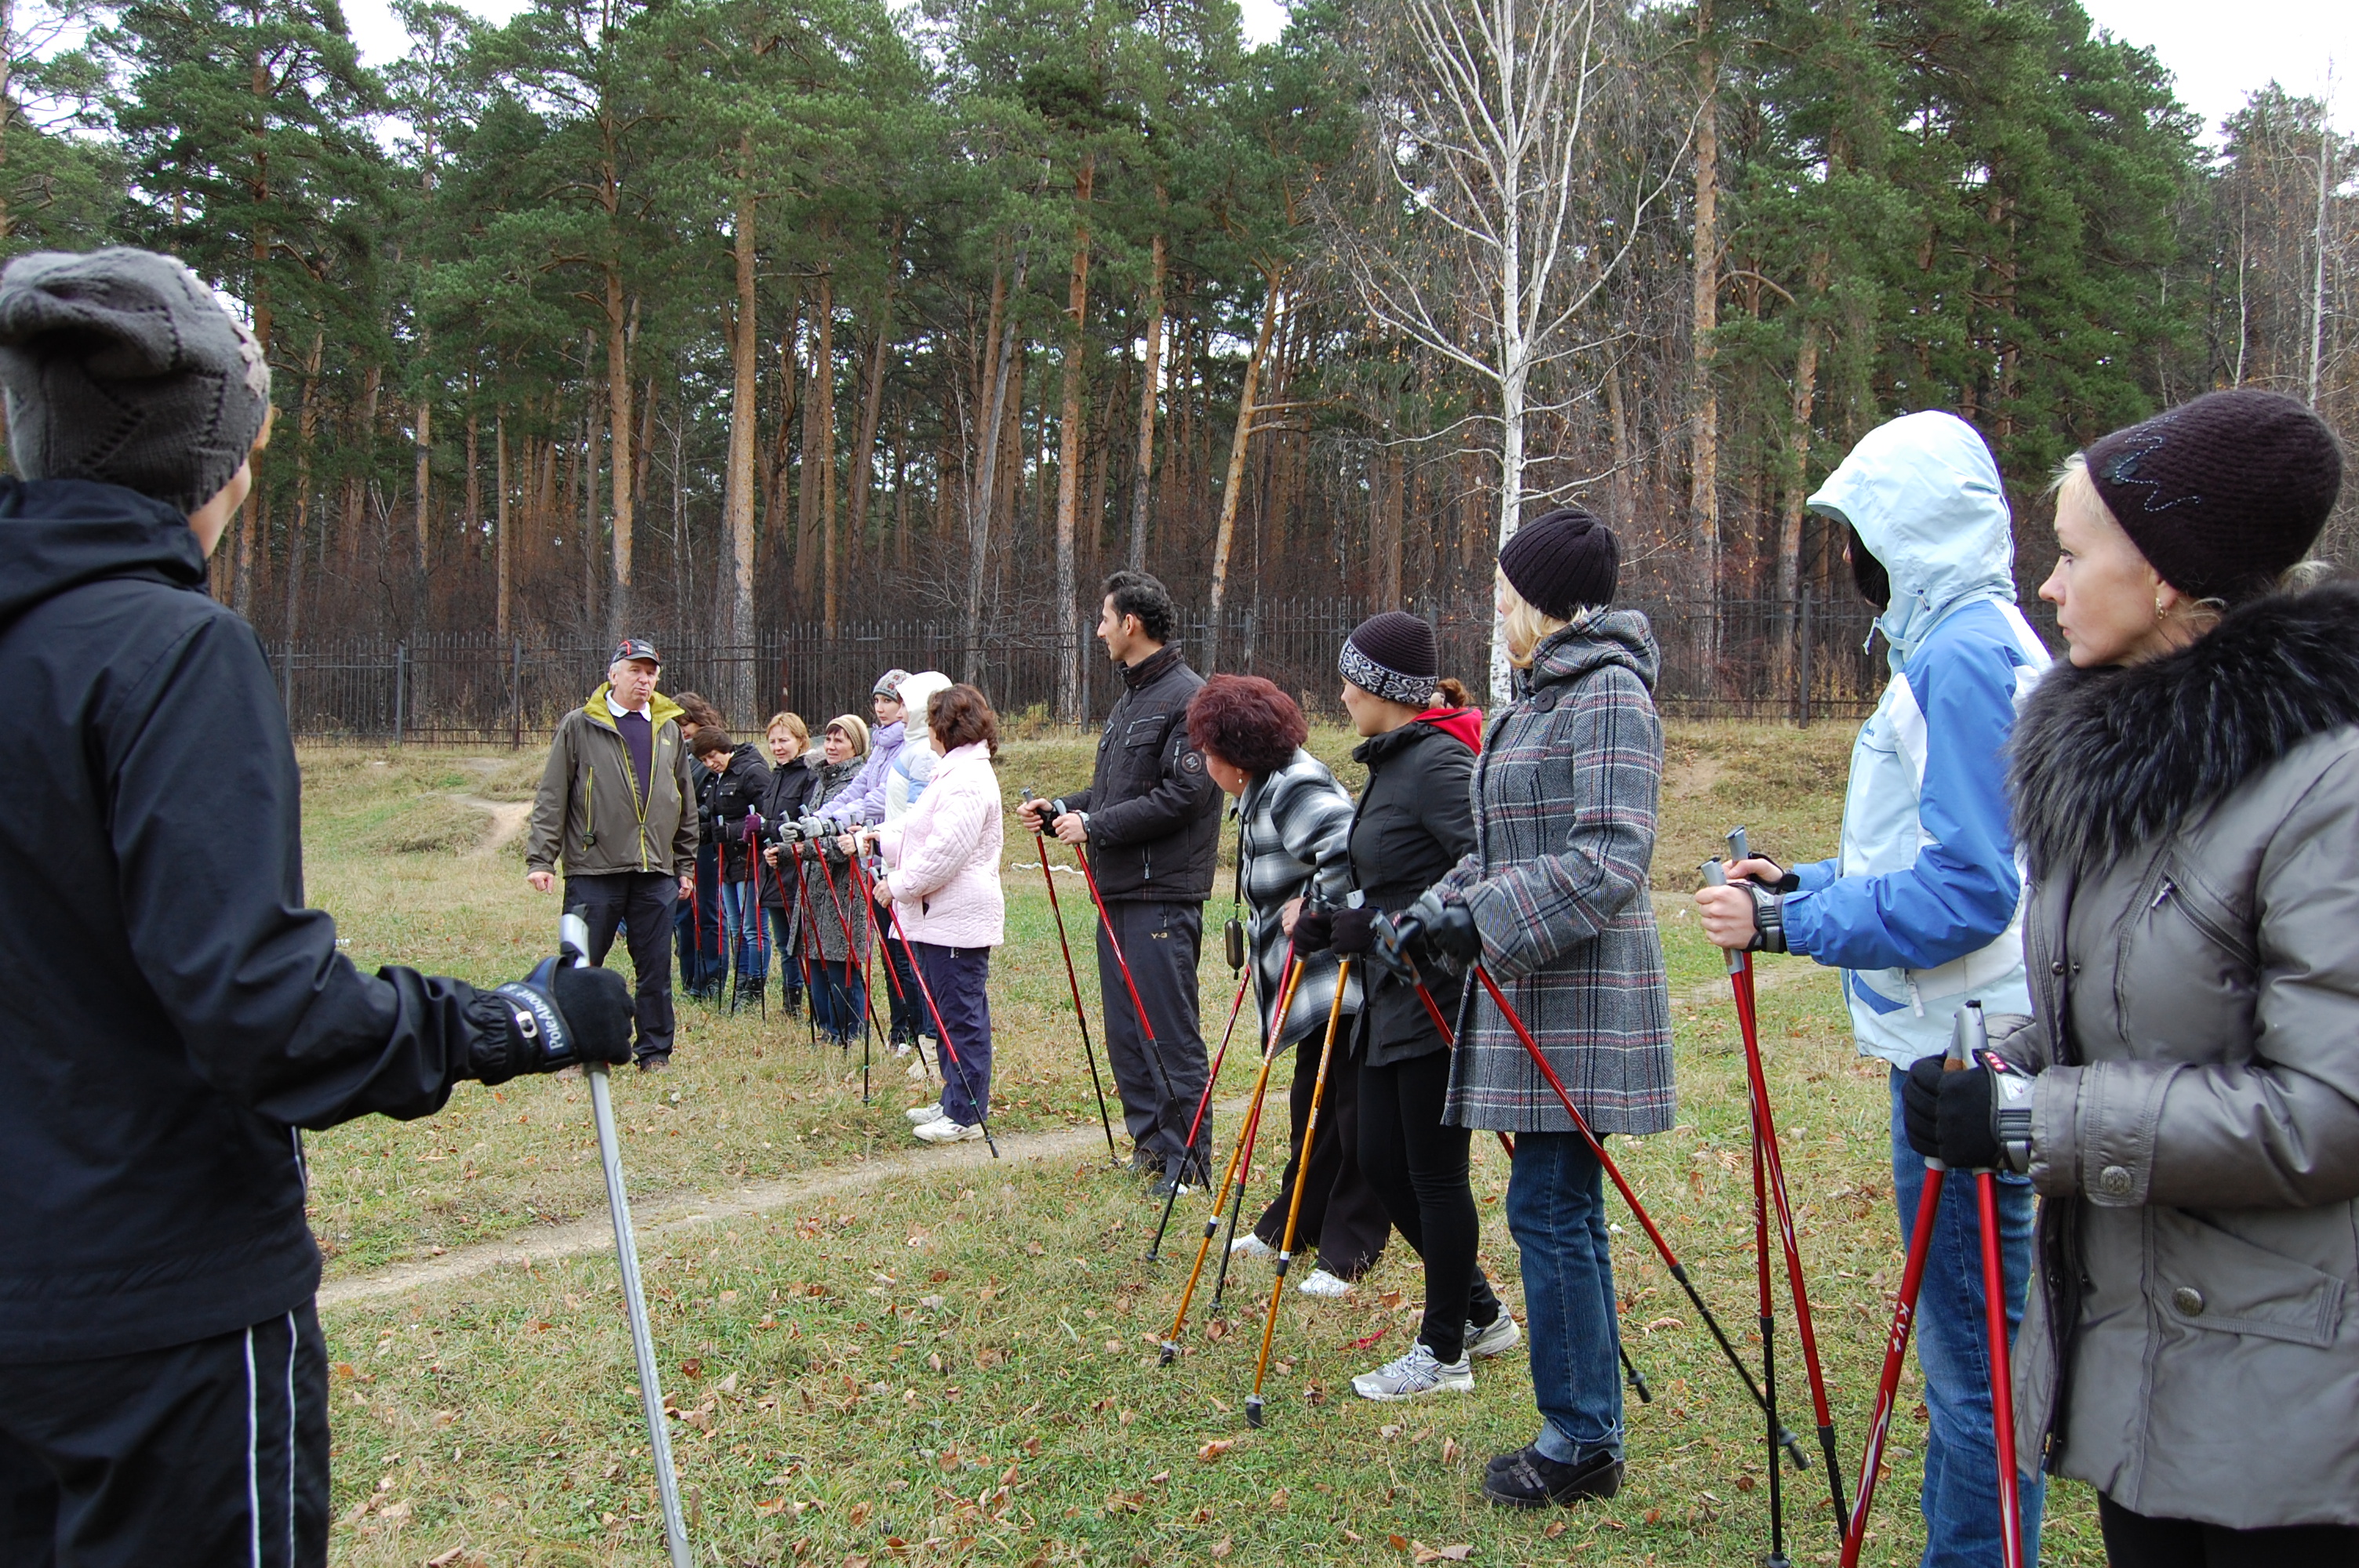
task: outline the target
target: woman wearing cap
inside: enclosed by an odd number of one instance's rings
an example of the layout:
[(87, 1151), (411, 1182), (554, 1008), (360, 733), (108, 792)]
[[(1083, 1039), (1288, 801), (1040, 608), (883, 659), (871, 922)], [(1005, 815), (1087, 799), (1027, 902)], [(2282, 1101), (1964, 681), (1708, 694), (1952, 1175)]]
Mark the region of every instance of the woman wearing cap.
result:
[[(1481, 1218), (1469, 1182), (1470, 1131), (1441, 1118), (1450, 1079), (1450, 1042), (1409, 981), (1395, 974), (1363, 968), (1366, 999), (1359, 1016), (1359, 1162), (1391, 1220), (1425, 1263), (1425, 1309), (1417, 1339), (1400, 1357), (1353, 1380), (1356, 1393), (1389, 1402), (1473, 1388), (1471, 1359), (1502, 1355), (1521, 1337), (1476, 1263)], [(1365, 955), (1374, 915), (1404, 909), (1474, 847), (1470, 784), (1483, 719), (1457, 681), (1441, 679), (1434, 628), (1416, 616), (1390, 611), (1361, 623), (1341, 650), (1342, 699), (1362, 741), (1352, 755), (1368, 773), (1349, 831), (1351, 881), (1362, 902), (1332, 915), (1329, 929), (1339, 951)], [(1437, 1011), (1447, 1020), (1459, 1011), (1463, 981), (1438, 968), (1425, 979)], [(1321, 922), (1308, 917), (1294, 927), (1298, 943), (1317, 942)]]
[[(1348, 837), (1353, 802), (1325, 765), (1302, 748), (1309, 729), (1296, 702), (1266, 678), (1222, 674), (1210, 678), (1188, 701), (1187, 733), (1214, 783), (1234, 800), (1239, 825), (1238, 887), (1248, 913), (1247, 927), (1264, 1043), (1297, 1048), (1289, 1100), (1291, 1145), (1277, 1193), (1235, 1252), (1269, 1257), (1283, 1244), (1298, 1181), (1303, 1187), (1294, 1236), (1297, 1254), (1315, 1248), (1318, 1261), (1298, 1288), (1315, 1296), (1341, 1296), (1378, 1259), (1390, 1231), (1384, 1206), (1358, 1169), (1357, 1078), (1351, 1058), (1352, 1021), (1360, 1003), (1357, 975), (1349, 981), (1306, 1175), (1300, 1148), (1339, 984), (1341, 964), (1332, 953), (1306, 954), (1287, 1015), (1276, 1016), (1290, 948), (1286, 929), (1307, 896), (1339, 902), (1350, 886)], [(1209, 1152), (1209, 1133), (1199, 1132), (1198, 1147)]]
[(991, 951), (1004, 940), (1005, 903), (1000, 876), (1005, 810), (995, 763), (998, 744), (997, 717), (981, 691), (969, 684), (932, 689), (923, 708), (909, 704), (920, 726), (904, 752), (924, 747), (940, 759), (922, 792), (908, 810), (867, 834), (889, 871), (877, 883), (913, 953), (925, 987), (912, 1000), (926, 1012), (929, 1033), (938, 1020), (943, 1032), (940, 1101), (908, 1110), (915, 1138), (933, 1144), (984, 1138), (990, 1097), (994, 1039), (987, 994)]
[(2302, 404), (2273, 393), (2215, 392), (2093, 443), (2057, 487), (2058, 564), (2043, 587), (2071, 652), (2031, 697), (2012, 741), (2016, 826), (2033, 888), (2025, 925), (2035, 1020), (1994, 1021), (1996, 1063), (1962, 1073), (1911, 1072), (1903, 1110), (1911, 1145), (1958, 1168), (2013, 1168), (2041, 1194), (2034, 1290), (2014, 1354), (2018, 1461), (2093, 1484), (2114, 1568), (2266, 1563), (2283, 1568), (2359, 1563), (2359, 589), (2348, 584), (2287, 592), (2333, 506), (2342, 473), (2335, 438)]
[[(1495, 600), (1514, 674), (1515, 700), (1491, 718), (1473, 772), (1474, 848), (1407, 911), (1376, 922), (1424, 967), (1480, 961), (1531, 1030), (1590, 1127), (1598, 1136), (1660, 1132), (1672, 1125), (1673, 1094), (1669, 1008), (1660, 945), (1647, 892), (1664, 749), (1652, 693), (1660, 655), (1643, 615), (1611, 608), (1618, 576), (1619, 545), (1608, 526), (1577, 508), (1561, 508), (1525, 524), (1501, 552)], [(1500, 1505), (1536, 1508), (1614, 1495), (1624, 1472), (1618, 1328), (1599, 1163), (1501, 1015), (1470, 989), (1460, 1020), (1444, 1117), (1452, 1126), (1516, 1134), (1506, 1218), (1519, 1250), (1535, 1396), (1543, 1422), (1535, 1443), (1490, 1462), (1483, 1490)]]
[[(869, 907), (832, 831), (793, 848), (774, 847), (766, 852), (775, 865), (792, 856), (799, 871), (806, 930), (801, 933), (801, 954), (811, 962), (811, 1013), (831, 1042), (842, 1046), (860, 1030), (866, 1012), (864, 970), (872, 935)], [(868, 727), (856, 715), (843, 714), (828, 722), (808, 806), (823, 818), (824, 807), (853, 785), (868, 751)], [(853, 940), (848, 947), (844, 938), (848, 927)]]

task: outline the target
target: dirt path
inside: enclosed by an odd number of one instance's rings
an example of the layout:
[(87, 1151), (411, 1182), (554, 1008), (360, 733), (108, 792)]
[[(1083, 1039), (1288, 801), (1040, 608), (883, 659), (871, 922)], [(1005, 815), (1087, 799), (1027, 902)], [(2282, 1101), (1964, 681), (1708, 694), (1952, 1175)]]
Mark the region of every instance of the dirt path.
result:
[[(895, 1180), (987, 1168), (995, 1163), (984, 1142), (915, 1149), (846, 1165), (832, 1165), (726, 1192), (633, 1204), (632, 1217), (641, 1250), (651, 1251), (692, 1227), (764, 1216), (802, 1206), (816, 1199), (858, 1193)], [(561, 1259), (613, 1250), (612, 1219), (603, 1206), (577, 1220), (458, 1249), (438, 1258), (392, 1264), (321, 1285), (317, 1301), (322, 1309), (376, 1303), (462, 1281), (504, 1267), (530, 1267)], [(1103, 1130), (1084, 1125), (1038, 1132), (998, 1135), (1001, 1168), (1104, 1155)], [(1217, 1104), (1214, 1109), (1234, 1119), (1246, 1111), (1247, 1096)]]

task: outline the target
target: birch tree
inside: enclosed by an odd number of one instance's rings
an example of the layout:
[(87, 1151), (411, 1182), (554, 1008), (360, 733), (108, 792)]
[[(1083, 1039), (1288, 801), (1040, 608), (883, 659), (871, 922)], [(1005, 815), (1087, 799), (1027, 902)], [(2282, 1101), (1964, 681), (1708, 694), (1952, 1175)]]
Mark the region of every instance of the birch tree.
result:
[[(1495, 545), (1505, 546), (1536, 492), (1527, 479), (1527, 431), (1536, 414), (1565, 406), (1577, 391), (1576, 361), (1604, 331), (1593, 319), (1609, 281), (1629, 258), (1643, 221), (1668, 189), (1673, 169), (1649, 167), (1646, 146), (1626, 133), (1636, 99), (1624, 42), (1625, 15), (1615, 0), (1392, 0), (1364, 37), (1375, 82), (1367, 150), (1391, 190), (1386, 212), (1336, 213), (1339, 245), (1369, 316), (1469, 375), (1493, 400), (1497, 470)], [(1506, 647), (1495, 627), (1490, 661), (1495, 698), (1507, 696)]]

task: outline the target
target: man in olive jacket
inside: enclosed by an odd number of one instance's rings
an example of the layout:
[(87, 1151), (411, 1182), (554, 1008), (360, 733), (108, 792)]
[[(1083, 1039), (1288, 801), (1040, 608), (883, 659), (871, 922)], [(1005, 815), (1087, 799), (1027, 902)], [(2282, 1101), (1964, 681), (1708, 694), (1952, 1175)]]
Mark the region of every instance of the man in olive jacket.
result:
[[(1088, 849), (1107, 916), (1097, 942), (1107, 1051), (1136, 1152), (1133, 1163), (1164, 1184), (1195, 1179), (1209, 1163), (1209, 1135), (1201, 1135), (1190, 1157), (1187, 1130), (1208, 1070), (1200, 1024), (1196, 979), (1204, 902), (1212, 894), (1222, 795), (1187, 737), (1185, 708), (1204, 681), (1169, 643), (1177, 612), (1165, 585), (1144, 572), (1120, 571), (1105, 579), (1098, 635), (1121, 670), (1124, 688), (1100, 737), (1092, 787), (1057, 801), (1052, 828), (1063, 842)], [(1152, 1033), (1142, 1033), (1108, 932), (1128, 964)], [(1028, 825), (1048, 819), (1052, 802), (1030, 802), (1024, 809)]]
[(636, 977), (635, 1055), (643, 1072), (668, 1067), (675, 1030), (669, 941), (677, 901), (693, 897), (699, 827), (686, 744), (678, 721), (682, 708), (655, 690), (661, 659), (649, 642), (626, 638), (617, 649), (605, 682), (559, 724), (536, 798), (527, 837), (527, 879), (537, 892), (550, 892), (560, 859), (565, 876), (564, 907), (583, 910), (589, 925), (592, 963), (602, 966), (620, 925), (625, 927)]

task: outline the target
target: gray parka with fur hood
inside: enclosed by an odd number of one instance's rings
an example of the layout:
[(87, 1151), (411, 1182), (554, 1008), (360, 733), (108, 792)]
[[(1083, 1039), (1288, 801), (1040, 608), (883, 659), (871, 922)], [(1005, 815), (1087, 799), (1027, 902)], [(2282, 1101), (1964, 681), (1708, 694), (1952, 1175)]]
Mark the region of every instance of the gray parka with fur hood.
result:
[(2026, 943), (2037, 1021), (1999, 1044), (2006, 1055), (2038, 1070), (2031, 1176), (2042, 1196), (2035, 1288), (2014, 1354), (2019, 1451), (2140, 1512), (2244, 1529), (2305, 1523), (2359, 1525), (2359, 587), (2337, 586), (2240, 607), (2196, 644), (2129, 669), (2054, 670), (2030, 700), (2013, 741), (2017, 826), (2035, 881)]

